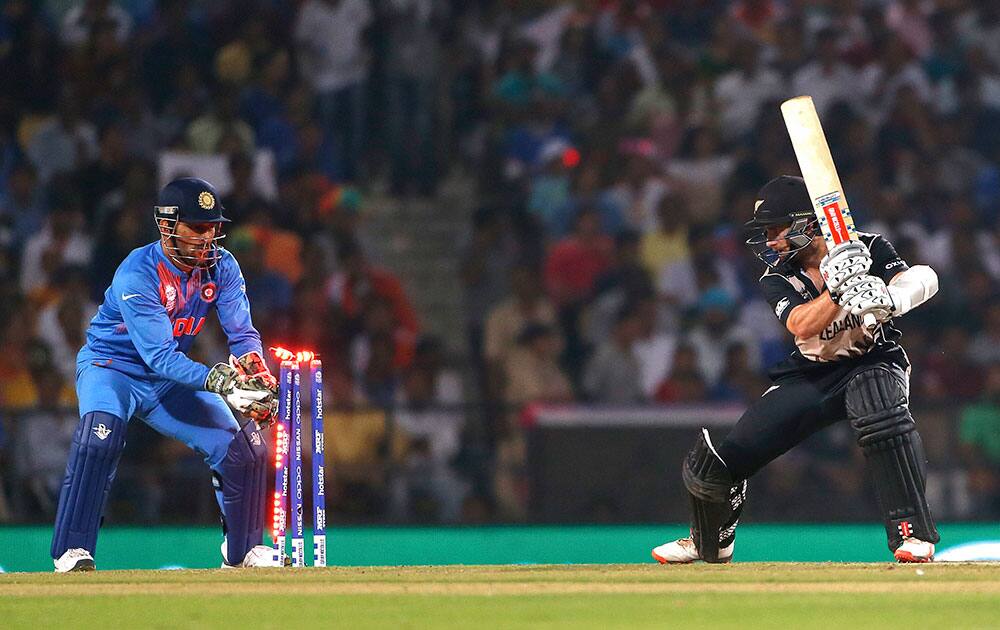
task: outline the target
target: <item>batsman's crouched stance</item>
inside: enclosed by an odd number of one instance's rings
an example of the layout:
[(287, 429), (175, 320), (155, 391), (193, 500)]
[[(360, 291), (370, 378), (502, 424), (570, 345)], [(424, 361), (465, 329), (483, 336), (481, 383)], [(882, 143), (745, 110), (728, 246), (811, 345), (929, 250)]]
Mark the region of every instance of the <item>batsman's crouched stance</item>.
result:
[[(770, 371), (774, 385), (750, 406), (733, 429), (716, 446), (705, 429), (683, 464), (682, 474), (692, 505), (691, 536), (656, 547), (652, 556), (662, 563), (729, 562), (733, 556), (736, 526), (746, 498), (747, 480), (766, 464), (820, 430), (836, 422), (849, 420), (865, 457), (885, 525), (890, 550), (899, 562), (926, 562), (932, 559), (939, 536), (925, 498), (925, 455), (908, 406), (909, 364), (891, 320), (922, 304), (937, 292), (937, 276), (928, 266), (909, 267), (882, 236), (867, 233), (829, 252), (818, 231), (809, 195), (801, 178), (783, 176), (769, 182), (759, 193), (753, 220), (746, 225), (754, 234), (746, 241), (769, 267), (759, 282), (778, 319), (795, 335), (796, 351)], [(873, 315), (877, 323), (873, 329), (864, 324), (865, 315)]]
[[(162, 239), (132, 251), (118, 269), (99, 310), (88, 327), (86, 343), (78, 354), (76, 375), (81, 420), (71, 446), (55, 522), (51, 552), (57, 572), (93, 570), (98, 530), (125, 441), (127, 422), (138, 417), (161, 434), (180, 440), (203, 456), (210, 469), (223, 518), (223, 559), (226, 566), (269, 566), (272, 550), (262, 545), (268, 452), (259, 428), (269, 423), (276, 410), (277, 383), (264, 364), (260, 337), (252, 325), (240, 267), (230, 253), (218, 246), (225, 218), (214, 187), (202, 180), (184, 177), (168, 184), (162, 191), (154, 214)], [(186, 354), (211, 311), (215, 310), (234, 357), (211, 368), (188, 358)], [(241, 428), (233, 409), (250, 419)]]

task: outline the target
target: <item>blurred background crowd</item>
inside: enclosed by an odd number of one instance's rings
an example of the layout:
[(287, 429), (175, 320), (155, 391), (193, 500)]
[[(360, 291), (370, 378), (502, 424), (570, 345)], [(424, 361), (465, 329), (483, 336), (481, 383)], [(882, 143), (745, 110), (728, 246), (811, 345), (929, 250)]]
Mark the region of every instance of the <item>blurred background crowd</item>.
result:
[[(758, 188), (774, 175), (799, 172), (777, 106), (784, 98), (809, 93), (816, 102), (858, 226), (885, 234), (910, 263), (930, 264), (941, 276), (941, 294), (900, 322), (912, 364), (911, 401), (931, 459), (930, 502), (945, 519), (1000, 517), (1000, 7), (971, 0), (300, 0), (4, 0), (0, 13), (0, 287), (0, 521), (50, 520), (77, 417), (73, 389), (76, 351), (116, 267), (128, 252), (157, 238), (151, 210), (160, 186), (177, 174), (202, 176), (218, 185), (232, 226), (225, 243), (242, 265), (256, 323), (267, 345), (313, 348), (324, 357), (332, 518), (343, 521), (474, 522), (529, 519), (531, 420), (541, 404), (660, 409), (668, 427), (672, 408), (714, 410), (747, 403), (767, 389), (766, 368), (790, 351), (790, 341), (756, 287), (762, 268), (741, 243)], [(110, 522), (210, 521), (216, 517), (207, 469), (197, 455), (134, 422), (109, 509)], [(873, 518), (849, 427), (834, 427), (762, 474), (755, 496), (774, 491), (787, 499), (767, 517), (795, 519), (817, 504), (813, 518)], [(212, 364), (228, 355), (223, 334), (206, 325), (194, 357)], [(854, 494), (856, 512), (824, 515), (821, 497)]]

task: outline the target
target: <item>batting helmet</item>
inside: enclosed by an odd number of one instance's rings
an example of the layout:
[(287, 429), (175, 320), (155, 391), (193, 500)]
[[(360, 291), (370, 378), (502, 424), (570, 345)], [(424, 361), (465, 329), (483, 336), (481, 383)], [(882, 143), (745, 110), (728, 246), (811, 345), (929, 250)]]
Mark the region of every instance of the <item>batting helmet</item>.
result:
[[(818, 224), (804, 180), (800, 177), (782, 175), (770, 181), (762, 187), (758, 194), (752, 219), (744, 224), (748, 237), (745, 242), (757, 257), (772, 267), (791, 259), (800, 251), (809, 245), (816, 234)], [(769, 241), (768, 228), (788, 226), (788, 230), (783, 236), (790, 248), (782, 252), (776, 251), (767, 245)]]

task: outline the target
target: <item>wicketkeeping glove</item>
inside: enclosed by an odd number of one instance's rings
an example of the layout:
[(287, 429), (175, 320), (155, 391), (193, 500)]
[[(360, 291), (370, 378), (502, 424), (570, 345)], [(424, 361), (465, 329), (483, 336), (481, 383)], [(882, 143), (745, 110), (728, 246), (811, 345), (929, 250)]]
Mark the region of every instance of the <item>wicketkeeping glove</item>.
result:
[(842, 292), (851, 279), (868, 273), (872, 263), (871, 253), (863, 242), (852, 240), (839, 244), (832, 248), (820, 262), (819, 269), (828, 290), (835, 296)]
[(845, 310), (854, 315), (864, 316), (869, 313), (873, 314), (878, 322), (882, 322), (891, 318), (896, 308), (889, 290), (884, 281), (876, 276), (866, 275), (861, 275), (850, 280), (838, 298), (838, 304)]
[(266, 381), (258, 376), (250, 376), (242, 373), (227, 363), (218, 363), (210, 371), (206, 380), (205, 389), (222, 395), (230, 406), (244, 415), (258, 422), (263, 429), (269, 426), (277, 412), (278, 400), (275, 393)]
[(271, 390), (274, 396), (278, 395), (279, 391), (277, 379), (271, 374), (261, 354), (255, 351), (251, 351), (238, 358), (231, 356), (229, 358), (230, 365), (242, 373), (248, 376), (256, 377), (266, 384)]

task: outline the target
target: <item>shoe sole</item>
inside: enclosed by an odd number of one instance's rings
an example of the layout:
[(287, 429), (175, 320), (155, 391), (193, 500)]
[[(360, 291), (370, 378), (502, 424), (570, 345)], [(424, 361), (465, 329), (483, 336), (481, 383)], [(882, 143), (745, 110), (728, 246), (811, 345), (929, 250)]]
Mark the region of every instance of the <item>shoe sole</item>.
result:
[[(691, 564), (695, 562), (694, 560), (682, 561), (672, 561), (660, 556), (654, 551), (650, 553), (656, 561), (661, 564), (680, 565), (687, 564)], [(723, 564), (730, 563), (732, 559), (732, 555), (728, 557), (720, 560), (717, 564)]]
[(651, 554), (656, 561), (661, 564), (690, 564), (694, 561), (671, 561), (658, 555), (654, 550)]
[(94, 560), (90, 559), (81, 559), (71, 568), (67, 572), (91, 572), (96, 571), (96, 565)]
[(893, 555), (898, 563), (928, 563), (933, 561), (933, 555), (929, 557), (914, 556), (911, 552), (897, 550)]

